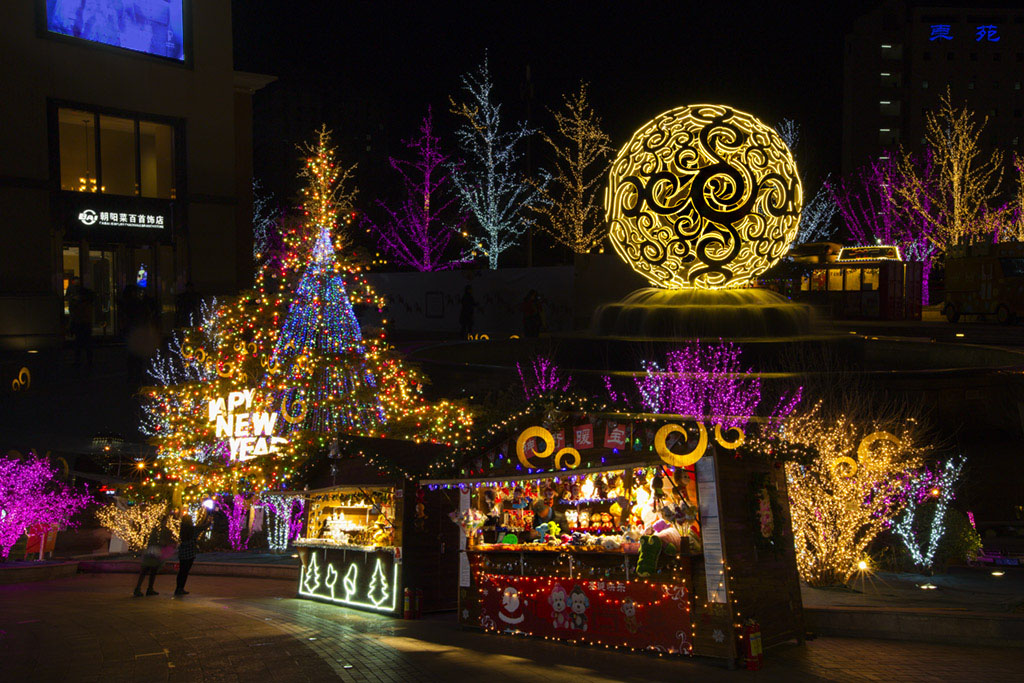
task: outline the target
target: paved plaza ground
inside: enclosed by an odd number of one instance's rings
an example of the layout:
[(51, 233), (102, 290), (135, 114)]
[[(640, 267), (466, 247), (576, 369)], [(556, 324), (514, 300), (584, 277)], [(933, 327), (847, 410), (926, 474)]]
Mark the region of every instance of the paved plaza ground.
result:
[(643, 681), (953, 681), (1019, 680), (1024, 654), (1020, 650), (958, 647), (874, 640), (819, 638), (802, 647), (787, 644), (770, 650), (762, 672), (730, 671), (710, 659), (667, 659), (564, 645), (533, 639), (502, 637), (459, 629), (452, 615), (439, 615), (416, 621), (404, 621), (292, 598), (295, 585), (285, 581), (198, 576), (190, 578), (191, 596), (171, 599), (172, 576), (158, 576), (159, 597), (131, 598), (134, 577), (126, 574), (85, 574), (55, 581), (0, 586), (0, 681), (365, 681), (369, 682), (454, 681)]

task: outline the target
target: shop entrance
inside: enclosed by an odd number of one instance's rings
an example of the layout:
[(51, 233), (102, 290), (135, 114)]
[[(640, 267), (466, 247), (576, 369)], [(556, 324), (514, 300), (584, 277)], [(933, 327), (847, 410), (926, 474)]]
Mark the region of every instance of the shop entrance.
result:
[[(80, 293), (76, 287), (84, 287), (92, 293), (86, 297), (91, 299), (90, 310), (94, 336), (114, 336), (117, 332), (117, 309), (116, 290), (117, 255), (115, 251), (101, 250), (89, 250), (86, 258), (82, 259), (82, 253), (79, 246), (64, 246), (62, 256), (64, 311), (65, 320), (70, 322), (73, 309)], [(85, 315), (80, 310), (79, 315)]]

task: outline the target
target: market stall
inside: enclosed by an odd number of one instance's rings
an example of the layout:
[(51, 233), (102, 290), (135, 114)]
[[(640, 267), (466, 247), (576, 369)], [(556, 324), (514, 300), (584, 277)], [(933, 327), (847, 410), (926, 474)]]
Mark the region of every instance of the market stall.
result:
[(429, 493), (415, 485), (404, 468), (437, 457), (437, 446), (395, 440), (347, 438), (336, 458), (324, 457), (308, 478), (315, 484), (331, 484), (299, 492), (306, 500), (305, 534), (295, 542), (302, 563), (298, 589), (298, 596), (361, 609), (397, 615), (404, 611), (404, 589), (409, 588), (418, 601), (418, 609), (428, 611), (455, 607), (455, 588), (440, 579), (455, 570), (457, 559), (457, 530), (441, 515), (454, 503), (442, 492)]
[(739, 428), (723, 429), (673, 417), (584, 414), (562, 414), (546, 426), (514, 424), (461, 469), (459, 477), (421, 480), (430, 490), (459, 492), (459, 506), (452, 518), (463, 531), (458, 579), (460, 623), (489, 630), (661, 653), (706, 655), (734, 659), (744, 654), (748, 617), (757, 619), (765, 644), (803, 637), (802, 612), (782, 470), (743, 455), (744, 432)]

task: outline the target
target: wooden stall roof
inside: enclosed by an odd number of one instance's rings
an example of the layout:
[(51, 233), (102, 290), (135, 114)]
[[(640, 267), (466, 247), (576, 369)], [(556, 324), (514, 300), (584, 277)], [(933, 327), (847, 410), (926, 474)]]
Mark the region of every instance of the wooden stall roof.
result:
[(339, 457), (333, 458), (326, 453), (322, 453), (309, 463), (303, 481), (308, 491), (348, 485), (359, 486), (378, 486), (399, 485), (426, 469), (427, 465), (448, 452), (448, 446), (429, 443), (417, 443), (407, 440), (350, 436), (339, 437)]

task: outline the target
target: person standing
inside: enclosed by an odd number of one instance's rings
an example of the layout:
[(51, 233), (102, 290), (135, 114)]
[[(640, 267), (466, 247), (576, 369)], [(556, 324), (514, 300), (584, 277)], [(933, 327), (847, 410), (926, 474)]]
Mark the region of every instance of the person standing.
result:
[(180, 542), (178, 550), (179, 567), (174, 595), (179, 597), (190, 593), (184, 589), (189, 573), (197, 554), (197, 537), (210, 526), (209, 521), (203, 521), (197, 527), (193, 522), (190, 514), (185, 510), (182, 519), (180, 533)]
[(79, 367), (83, 354), (90, 369), (93, 361), (92, 338), (92, 332), (94, 312), (94, 295), (92, 291), (81, 284), (77, 277), (69, 289), (69, 303), (70, 327), (74, 340), (74, 366)]
[(145, 596), (160, 595), (154, 588), (155, 577), (163, 561), (162, 531), (164, 527), (163, 519), (159, 524), (152, 530), (147, 541), (147, 546), (142, 558), (140, 571), (134, 593), (134, 597), (143, 597), (141, 588), (144, 577), (149, 576), (148, 587)]

